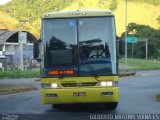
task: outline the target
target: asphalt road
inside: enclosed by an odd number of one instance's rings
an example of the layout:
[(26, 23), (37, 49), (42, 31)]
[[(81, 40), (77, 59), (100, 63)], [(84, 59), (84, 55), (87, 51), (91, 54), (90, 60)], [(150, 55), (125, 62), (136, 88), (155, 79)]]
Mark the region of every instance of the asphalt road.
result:
[[(119, 104), (116, 110), (108, 110), (102, 105), (104, 104), (87, 104), (67, 105), (63, 105), (61, 109), (52, 109), (50, 105), (42, 105), (41, 101), (40, 90), (31, 92), (18, 93), (9, 95), (4, 95), (0, 96), (0, 111), (1, 117), (0, 119), (9, 115), (12, 117), (14, 117), (10, 115), (18, 115), (19, 119), (32, 119), (30, 120), (39, 119), (44, 119), (48, 120), (53, 119), (53, 120), (60, 119), (65, 119), (72, 120), (77, 119), (81, 120), (86, 119), (92, 119), (92, 115), (98, 114), (102, 115), (107, 114), (107, 115), (118, 114), (141, 114), (150, 113), (154, 114), (159, 113), (160, 115), (160, 102), (155, 101), (155, 98), (154, 98), (156, 94), (160, 93), (160, 71), (152, 71), (150, 72), (138, 72), (136, 76), (126, 77), (120, 78), (119, 87), (120, 85), (120, 99)], [(39, 85), (39, 82), (37, 82), (36, 85)]]

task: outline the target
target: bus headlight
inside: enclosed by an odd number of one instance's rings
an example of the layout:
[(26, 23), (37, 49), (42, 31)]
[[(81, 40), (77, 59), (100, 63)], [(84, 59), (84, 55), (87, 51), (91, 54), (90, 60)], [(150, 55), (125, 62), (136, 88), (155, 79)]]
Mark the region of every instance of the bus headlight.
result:
[(53, 88), (57, 88), (58, 86), (58, 84), (56, 83), (52, 83), (51, 86)]
[(107, 86), (112, 86), (113, 85), (112, 81), (101, 81), (100, 84), (100, 86), (104, 87)]
[(47, 89), (56, 88), (60, 88), (59, 84), (57, 83), (42, 83), (41, 85), (42, 89)]
[(99, 81), (98, 86), (103, 87), (108, 87), (106, 86), (110, 87), (114, 86), (118, 86), (118, 81)]

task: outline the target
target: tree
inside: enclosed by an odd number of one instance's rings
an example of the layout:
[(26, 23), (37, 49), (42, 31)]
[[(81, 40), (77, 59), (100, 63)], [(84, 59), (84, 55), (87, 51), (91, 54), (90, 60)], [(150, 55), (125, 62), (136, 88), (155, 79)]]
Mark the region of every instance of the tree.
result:
[[(148, 57), (151, 58), (156, 58), (160, 57), (160, 46), (159, 48), (160, 42), (160, 30), (157, 30), (147, 25), (139, 25), (135, 23), (129, 23), (128, 26), (128, 36), (134, 36), (140, 38), (147, 38), (148, 40)], [(137, 42), (135, 46), (134, 44), (134, 54), (133, 52), (134, 56), (132, 57), (145, 58), (145, 42)], [(132, 51), (131, 53), (132, 44), (128, 44), (128, 55), (129, 57), (133, 56), (131, 55)], [(124, 38), (124, 35), (125, 33), (126, 32), (122, 33), (121, 37)], [(136, 31), (135, 34), (129, 34), (131, 33), (135, 33), (132, 31)]]

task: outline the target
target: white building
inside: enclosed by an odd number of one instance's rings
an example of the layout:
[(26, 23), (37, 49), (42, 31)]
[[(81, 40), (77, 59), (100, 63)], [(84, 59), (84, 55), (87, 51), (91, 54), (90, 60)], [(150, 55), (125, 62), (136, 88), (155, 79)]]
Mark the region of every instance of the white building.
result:
[[(14, 31), (0, 30), (0, 50), (1, 56), (5, 56), (6, 58), (6, 67), (9, 68), (13, 68), (11, 67), (18, 69), (20, 66), (21, 59), (20, 61), (21, 56), (21, 52), (19, 38), (19, 31)], [(23, 32), (25, 36), (21, 36), (21, 39), (26, 39), (26, 43), (23, 44), (23, 56), (24, 66), (29, 66), (29, 65), (33, 58), (33, 42), (36, 41), (36, 37), (35, 37), (30, 33), (26, 31), (23, 31)]]

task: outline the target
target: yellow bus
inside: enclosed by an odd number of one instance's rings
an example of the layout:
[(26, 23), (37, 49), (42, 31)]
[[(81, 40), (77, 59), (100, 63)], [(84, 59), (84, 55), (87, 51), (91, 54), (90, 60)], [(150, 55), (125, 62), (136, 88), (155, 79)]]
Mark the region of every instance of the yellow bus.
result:
[(104, 103), (105, 107), (110, 109), (114, 109), (117, 107), (119, 98), (118, 77), (117, 47), (116, 44), (116, 34), (114, 14), (110, 11), (106, 10), (68, 10), (66, 11), (62, 11), (47, 13), (42, 17), (41, 42), (36, 42), (34, 45), (34, 58), (41, 61), (41, 90), (42, 102), (45, 104), (50, 104), (56, 108), (62, 104), (87, 103)]

